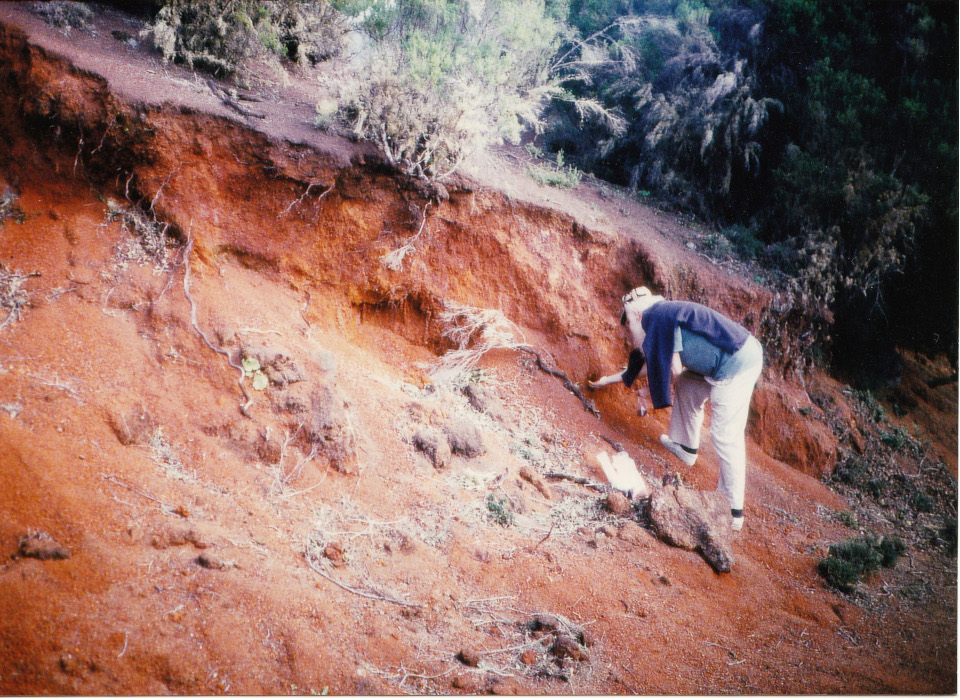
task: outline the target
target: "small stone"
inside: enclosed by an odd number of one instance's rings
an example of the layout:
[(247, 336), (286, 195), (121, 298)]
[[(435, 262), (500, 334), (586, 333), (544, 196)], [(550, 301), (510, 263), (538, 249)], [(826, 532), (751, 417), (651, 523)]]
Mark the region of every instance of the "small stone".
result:
[(520, 658), (521, 663), (525, 665), (532, 665), (538, 661), (538, 655), (532, 650), (527, 650), (523, 652)]
[(607, 510), (615, 515), (626, 516), (632, 513), (632, 503), (624, 494), (619, 491), (610, 491), (606, 496), (604, 505)]
[(226, 564), (216, 556), (210, 553), (203, 553), (197, 558), (197, 563), (204, 568), (214, 570), (221, 570), (226, 568)]
[(465, 665), (472, 667), (478, 667), (481, 661), (481, 656), (479, 652), (473, 649), (465, 647), (461, 649), (457, 657)]

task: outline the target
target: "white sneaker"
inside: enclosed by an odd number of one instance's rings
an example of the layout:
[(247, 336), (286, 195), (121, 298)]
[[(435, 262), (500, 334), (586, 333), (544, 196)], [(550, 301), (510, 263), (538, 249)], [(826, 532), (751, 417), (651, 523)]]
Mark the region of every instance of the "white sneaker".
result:
[(744, 520), (743, 515), (739, 517), (734, 517), (732, 520), (731, 529), (734, 531), (738, 531), (742, 530)]
[(671, 452), (687, 466), (693, 466), (697, 458), (696, 454), (688, 452), (678, 443), (669, 438), (665, 433), (660, 436), (660, 443)]

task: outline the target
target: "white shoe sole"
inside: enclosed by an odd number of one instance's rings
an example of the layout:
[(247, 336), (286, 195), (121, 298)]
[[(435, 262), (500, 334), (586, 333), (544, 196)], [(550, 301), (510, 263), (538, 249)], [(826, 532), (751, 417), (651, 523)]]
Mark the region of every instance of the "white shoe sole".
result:
[(681, 447), (679, 443), (677, 443), (664, 434), (660, 436), (660, 442), (665, 447), (681, 461), (688, 466), (693, 466), (697, 459), (697, 455), (689, 453)]

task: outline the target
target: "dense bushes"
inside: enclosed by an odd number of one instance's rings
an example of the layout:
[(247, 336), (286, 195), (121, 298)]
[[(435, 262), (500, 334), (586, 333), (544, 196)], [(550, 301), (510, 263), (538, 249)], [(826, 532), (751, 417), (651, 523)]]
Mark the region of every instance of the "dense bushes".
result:
[(341, 48), (346, 29), (339, 14), (324, 0), (305, 2), (290, 0), (262, 1), (213, 0), (168, 0), (157, 12), (154, 22), (154, 43), (166, 60), (180, 62), (219, 76), (234, 76), (243, 70), (248, 60), (269, 55), (288, 58), (301, 63), (315, 63), (337, 54)]
[[(544, 146), (563, 151), (578, 166), (635, 189), (646, 189), (723, 226), (736, 225), (765, 247), (749, 251), (761, 261), (786, 273), (790, 301), (822, 319), (821, 347), (832, 337), (834, 360), (853, 372), (896, 342), (955, 355), (957, 332), (957, 42), (955, 9), (945, 4), (908, 4), (845, 0), (757, 0), (740, 4), (726, 0), (572, 0), (569, 18), (583, 37), (567, 45), (562, 65), (569, 99), (555, 102)], [(576, 109), (577, 100), (597, 103), (590, 113)], [(922, 296), (939, 300), (937, 304), (917, 303)]]
[(507, 2), (471, 2), (467, 0), (402, 0), (389, 4), (372, 0), (341, 0), (336, 6), (352, 16), (371, 44), (367, 60), (357, 67), (355, 87), (341, 96), (357, 134), (378, 144), (392, 165), (413, 176), (438, 181), (453, 171), (467, 154), (501, 138), (516, 142), (524, 128), (537, 128), (541, 104), (554, 88), (548, 77), (548, 62), (556, 47), (561, 25), (540, 0), (511, 0)]

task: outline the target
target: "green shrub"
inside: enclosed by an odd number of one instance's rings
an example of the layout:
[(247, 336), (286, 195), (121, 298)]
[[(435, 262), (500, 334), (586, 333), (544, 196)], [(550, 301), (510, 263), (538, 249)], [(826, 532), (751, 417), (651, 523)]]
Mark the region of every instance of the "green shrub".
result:
[(897, 537), (886, 537), (879, 539), (869, 536), (857, 536), (830, 546), (828, 556), (818, 563), (818, 572), (830, 585), (848, 593), (866, 575), (881, 566), (893, 567), (906, 548), (903, 542)]
[(51, 2), (33, 2), (28, 5), (30, 11), (41, 16), (49, 23), (68, 32), (72, 28), (83, 28), (93, 17), (93, 12), (84, 2), (60, 1)]
[(174, 61), (220, 76), (233, 76), (243, 71), (248, 61), (258, 57), (285, 57), (300, 63), (317, 62), (335, 55), (340, 51), (347, 28), (340, 14), (326, 0), (312, 0), (308, 2), (253, 0), (167, 0), (158, 12), (153, 25), (154, 42), (166, 61)]
[(357, 135), (378, 145), (390, 164), (408, 175), (433, 181), (445, 178), (471, 153), (501, 139), (517, 142), (523, 129), (537, 126), (541, 104), (556, 88), (547, 78), (549, 59), (556, 47), (561, 26), (546, 14), (543, 3), (536, 0), (476, 3), (465, 0), (448, 0), (442, 4), (425, 0), (399, 0), (387, 10), (374, 0), (338, 2), (340, 8), (353, 15), (373, 45), (369, 60), (357, 69), (357, 88), (341, 97)]
[(492, 493), (487, 496), (486, 506), (491, 516), (496, 523), (504, 527), (508, 527), (514, 523), (514, 514), (510, 506), (508, 499), (504, 497), (496, 498)]
[(569, 189), (575, 188), (580, 183), (583, 173), (577, 168), (564, 163), (563, 150), (557, 153), (556, 166), (535, 165), (530, 168), (528, 172), (535, 181), (544, 185)]

